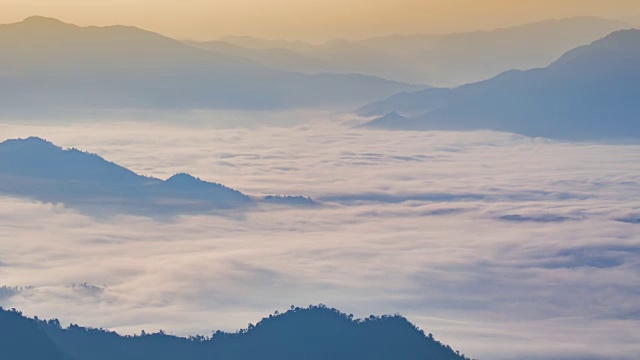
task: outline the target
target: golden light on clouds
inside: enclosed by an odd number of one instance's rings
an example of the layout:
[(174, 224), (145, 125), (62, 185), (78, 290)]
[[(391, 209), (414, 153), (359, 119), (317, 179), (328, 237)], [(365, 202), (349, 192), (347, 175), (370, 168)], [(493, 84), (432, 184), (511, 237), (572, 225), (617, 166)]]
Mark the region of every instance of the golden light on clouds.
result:
[(272, 38), (319, 40), (335, 37), (364, 37), (397, 33), (435, 33), (468, 31), (501, 27), (550, 18), (558, 18), (574, 16), (596, 16), (633, 21), (640, 19), (640, 1), (635, 0), (284, 0), (110, 0), (0, 0), (0, 23), (15, 22), (32, 15), (43, 15), (82, 25), (105, 25), (120, 24), (133, 25), (180, 38), (211, 39), (228, 34), (242, 34)]

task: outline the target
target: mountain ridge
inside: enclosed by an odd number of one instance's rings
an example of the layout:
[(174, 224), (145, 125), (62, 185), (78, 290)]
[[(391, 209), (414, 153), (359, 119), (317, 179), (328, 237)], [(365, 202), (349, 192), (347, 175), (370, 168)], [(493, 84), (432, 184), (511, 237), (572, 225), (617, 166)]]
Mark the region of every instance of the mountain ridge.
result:
[[(451, 89), (431, 89), (413, 93), (395, 95), (386, 100), (368, 105), (357, 110), (358, 114), (365, 116), (382, 116), (392, 110), (409, 117), (408, 121), (386, 124), (385, 128), (413, 130), (491, 130), (513, 132), (529, 136), (578, 140), (640, 138), (640, 125), (635, 115), (640, 109), (637, 100), (640, 96), (640, 45), (640, 30), (633, 29), (614, 32), (588, 45), (571, 50), (547, 67), (524, 71), (518, 70), (507, 71), (491, 79)], [(376, 120), (363, 126), (377, 125)]]
[(126, 168), (106, 160), (98, 155), (84, 152), (76, 149), (64, 149), (36, 136), (25, 139), (11, 139), (0, 143), (0, 192), (7, 195), (31, 198), (44, 202), (63, 203), (71, 207), (94, 209), (98, 208), (104, 211), (129, 212), (153, 216), (159, 214), (203, 213), (224, 210), (241, 210), (263, 203), (268, 204), (276, 202), (281, 205), (295, 206), (315, 204), (312, 200), (304, 201), (294, 196), (279, 196), (276, 201), (270, 196), (259, 198), (249, 196), (239, 191), (218, 183), (208, 182), (186, 173), (178, 173), (165, 180), (137, 174)]
[[(547, 66), (568, 50), (589, 43), (614, 31), (633, 27), (627, 22), (596, 17), (572, 17), (559, 19), (551, 19), (491, 30), (444, 34), (391, 35), (358, 40), (336, 39), (317, 44), (306, 43), (298, 41), (269, 40), (251, 37), (224, 37), (218, 40), (241, 47), (243, 51), (233, 53), (272, 66), (289, 66), (306, 73), (341, 71), (359, 69), (359, 73), (365, 73), (403, 82), (428, 84), (433, 86), (448, 87), (485, 80), (509, 69), (528, 69)], [(268, 52), (277, 49), (290, 51), (295, 55), (281, 53), (277, 56)]]
[[(275, 313), (235, 333), (214, 332), (211, 337), (197, 336), (182, 338), (168, 335), (163, 332), (130, 336), (124, 336), (106, 330), (86, 328), (72, 324), (67, 328), (63, 328), (57, 319), (43, 320), (26, 318), (19, 312), (0, 309), (0, 318), (10, 318), (29, 331), (22, 337), (15, 337), (19, 345), (24, 338), (36, 332), (40, 337), (46, 333), (50, 343), (68, 355), (59, 359), (98, 360), (152, 358), (158, 360), (185, 358), (190, 360), (229, 359), (274, 359), (292, 358), (312, 360), (328, 359), (345, 360), (356, 358), (365, 358), (375, 360), (405, 359), (468, 360), (465, 356), (436, 340), (399, 315), (371, 316), (364, 319), (356, 319), (335, 309), (321, 305), (304, 308), (294, 307), (283, 313)], [(15, 360), (40, 360), (17, 350), (8, 354), (6, 349), (0, 348), (0, 354), (12, 355)], [(7, 322), (0, 322), (0, 333), (6, 329)]]
[(48, 18), (32, 17), (22, 22), (0, 25), (0, 79), (0, 111), (5, 114), (25, 116), (67, 112), (71, 109), (102, 111), (146, 109), (166, 110), (231, 109), (244, 110), (338, 107), (386, 97), (396, 92), (420, 87), (370, 76), (312, 75), (271, 68), (252, 60), (197, 48), (156, 33), (130, 26), (83, 27)]

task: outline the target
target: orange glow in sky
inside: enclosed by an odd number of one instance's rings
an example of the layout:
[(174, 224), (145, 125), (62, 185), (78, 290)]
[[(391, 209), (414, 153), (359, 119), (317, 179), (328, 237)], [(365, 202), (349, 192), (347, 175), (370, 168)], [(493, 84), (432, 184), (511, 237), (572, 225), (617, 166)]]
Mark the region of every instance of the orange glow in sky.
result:
[(319, 41), (334, 37), (359, 38), (397, 33), (443, 33), (491, 29), (551, 18), (559, 18), (575, 16), (597, 16), (640, 23), (640, 1), (634, 0), (375, 0), (126, 0), (0, 0), (0, 23), (16, 22), (32, 15), (48, 16), (79, 25), (133, 25), (175, 37), (205, 40), (227, 35), (249, 35), (267, 38), (280, 38)]

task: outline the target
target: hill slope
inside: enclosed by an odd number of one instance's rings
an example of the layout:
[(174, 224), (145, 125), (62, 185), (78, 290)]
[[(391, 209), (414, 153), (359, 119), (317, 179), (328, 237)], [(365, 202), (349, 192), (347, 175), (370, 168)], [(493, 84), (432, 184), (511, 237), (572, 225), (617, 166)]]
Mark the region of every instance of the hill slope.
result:
[[(23, 318), (19, 314), (0, 310), (0, 317), (10, 317), (21, 322), (28, 330), (17, 335), (16, 340), (23, 344), (25, 340), (35, 336), (41, 337), (46, 332), (49, 341), (78, 360), (125, 360), (152, 359), (159, 360), (180, 359), (195, 360), (294, 359), (323, 360), (327, 359), (342, 360), (360, 359), (387, 360), (398, 359), (463, 360), (467, 359), (447, 346), (433, 339), (431, 335), (427, 336), (404, 318), (399, 316), (370, 317), (364, 320), (354, 320), (350, 316), (322, 306), (314, 306), (306, 309), (296, 308), (279, 315), (270, 316), (244, 330), (234, 333), (216, 332), (212, 338), (201, 337), (181, 338), (160, 333), (133, 337), (120, 335), (108, 331), (84, 328), (74, 325), (66, 329), (61, 327), (58, 321), (39, 321)], [(14, 330), (14, 323), (0, 322), (0, 332), (8, 333)], [(36, 360), (40, 357), (19, 356), (11, 358), (18, 360)], [(65, 358), (49, 357), (55, 360)]]
[(33, 138), (9, 140), (0, 143), (0, 193), (31, 198), (46, 202), (61, 202), (73, 207), (97, 207), (104, 210), (108, 209), (156, 214), (161, 213), (200, 212), (223, 209), (242, 208), (253, 204), (254, 200), (238, 191), (219, 184), (203, 181), (187, 174), (178, 174), (164, 181), (156, 178), (141, 176), (125, 168), (105, 160), (97, 155), (87, 153), (74, 149), (63, 149), (43, 139)]
[(58, 347), (50, 338), (36, 321), (23, 317), (22, 314), (14, 311), (7, 311), (0, 308), (0, 358), (4, 359), (21, 360), (39, 360), (43, 359), (52, 360), (74, 360), (68, 355), (63, 353)]
[(422, 73), (419, 69), (403, 59), (369, 47), (363, 44), (342, 40), (335, 40), (319, 45), (307, 44), (303, 46), (298, 42), (285, 42), (263, 41), (257, 39), (250, 41), (246, 38), (232, 38), (225, 41), (221, 40), (206, 42), (185, 42), (190, 46), (231, 56), (235, 56), (256, 62), (272, 68), (288, 71), (294, 71), (309, 74), (331, 73), (342, 74), (361, 74), (408, 83), (427, 83), (429, 77)]
[(190, 43), (194, 46), (255, 61), (271, 67), (308, 73), (335, 72), (339, 73), (352, 72), (377, 76), (393, 80), (442, 86), (454, 86), (488, 79), (510, 69), (528, 69), (546, 66), (571, 49), (594, 41), (615, 31), (630, 28), (629, 23), (592, 17), (576, 17), (564, 19), (543, 21), (495, 30), (437, 35), (433, 34), (395, 35), (355, 41), (335, 40), (319, 45), (298, 42), (267, 40), (245, 37), (227, 37), (210, 43)]
[(42, 17), (31, 17), (19, 23), (0, 25), (0, 110), (6, 114), (48, 114), (53, 111), (140, 109), (262, 109), (332, 106), (361, 103), (385, 97), (397, 92), (417, 87), (363, 75), (309, 75), (273, 69), (253, 61), (187, 46), (175, 40), (133, 27), (118, 26), (100, 27), (81, 27)]
[(615, 31), (633, 27), (627, 23), (594, 17), (574, 17), (562, 19), (547, 20), (516, 26), (488, 31), (483, 31), (441, 35), (392, 36), (366, 40), (363, 44), (384, 53), (400, 55), (424, 73), (429, 75), (428, 84), (447, 87), (485, 80), (511, 69), (519, 69), (523, 70), (547, 66), (567, 51), (578, 46), (588, 44)]
[(464, 130), (487, 129), (519, 133), (531, 136), (572, 139), (640, 138), (640, 101), (640, 66), (640, 30), (627, 30), (614, 33), (589, 45), (570, 51), (547, 68), (524, 71), (510, 71), (483, 82), (467, 85), (450, 90), (428, 90), (416, 93), (398, 95), (360, 109), (362, 115), (386, 114), (391, 110), (412, 118), (406, 121), (385, 124), (385, 128), (423, 130)]

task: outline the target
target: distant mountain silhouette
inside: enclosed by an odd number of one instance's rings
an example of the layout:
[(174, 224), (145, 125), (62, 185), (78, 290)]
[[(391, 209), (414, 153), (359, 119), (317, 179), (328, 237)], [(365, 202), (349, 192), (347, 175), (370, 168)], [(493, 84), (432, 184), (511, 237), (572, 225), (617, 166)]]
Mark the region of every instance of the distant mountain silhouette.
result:
[(573, 17), (562, 19), (545, 20), (517, 26), (493, 30), (441, 35), (422, 35), (392, 36), (366, 40), (364, 44), (377, 50), (402, 56), (429, 76), (428, 84), (447, 87), (485, 80), (511, 69), (523, 70), (547, 66), (567, 51), (575, 47), (588, 44), (617, 30), (628, 29), (633, 26), (624, 22), (593, 17)]
[[(616, 32), (589, 45), (572, 50), (546, 68), (527, 71), (509, 71), (489, 80), (452, 89), (429, 90), (408, 94), (400, 94), (383, 101), (360, 108), (359, 113), (369, 116), (394, 111), (411, 118), (408, 120), (385, 124), (385, 128), (421, 130), (463, 130), (486, 129), (513, 132), (531, 136), (568, 139), (640, 138), (640, 65), (640, 30), (625, 30)], [(378, 126), (379, 122), (374, 121), (371, 125)]]
[[(197, 213), (217, 210), (245, 208), (258, 202), (273, 203), (271, 196), (264, 199), (253, 199), (238, 191), (219, 184), (207, 182), (187, 174), (177, 174), (164, 181), (156, 178), (142, 176), (116, 164), (107, 161), (97, 155), (83, 152), (76, 149), (63, 149), (43, 139), (32, 137), (25, 139), (12, 139), (0, 143), (0, 194), (33, 198), (44, 202), (63, 203), (70, 206), (90, 209), (97, 208), (103, 211), (122, 211), (153, 215), (157, 214), (168, 215), (178, 213)], [(299, 206), (302, 202), (296, 197), (279, 197), (279, 204)]]
[(405, 92), (394, 95), (384, 100), (372, 103), (362, 107), (356, 111), (360, 115), (368, 117), (375, 117), (379, 118), (387, 114), (402, 112), (402, 117), (420, 115), (426, 112), (437, 109), (446, 105), (451, 95), (456, 89), (440, 88), (432, 88), (416, 92)]
[[(25, 330), (15, 334), (14, 339), (18, 346), (10, 344), (9, 349), (18, 349), (12, 353), (6, 352), (7, 347), (0, 347), (0, 357), (15, 360), (68, 359), (64, 357), (39, 357), (31, 352), (34, 345), (46, 342), (50, 348), (53, 344), (77, 360), (134, 360), (144, 359), (165, 360), (174, 359), (197, 360), (236, 360), (263, 359), (268, 360), (291, 359), (322, 360), (330, 359), (337, 360), (367, 359), (374, 360), (418, 359), (423, 360), (463, 360), (467, 358), (422, 332), (400, 315), (377, 317), (372, 316), (363, 320), (354, 320), (351, 316), (321, 305), (307, 308), (294, 308), (282, 314), (271, 315), (258, 323), (236, 333), (217, 332), (211, 337), (196, 336), (189, 338), (180, 338), (160, 333), (137, 336), (123, 336), (103, 330), (85, 328), (73, 325), (65, 330), (57, 320), (44, 321), (28, 319), (15, 312), (0, 310), (0, 318), (13, 321), (0, 321), (0, 332), (11, 335), (18, 327)], [(31, 339), (38, 339), (38, 343), (30, 343)], [(18, 351), (23, 346), (23, 352)]]
[(286, 71), (294, 71), (309, 74), (334, 73), (341, 74), (351, 74), (355, 73), (415, 84), (424, 83), (428, 76), (401, 58), (382, 52), (359, 43), (342, 40), (333, 40), (320, 45), (316, 45), (298, 42), (271, 41), (242, 37), (228, 37), (217, 41), (203, 42), (185, 42), (185, 44), (202, 49), (231, 56), (235, 56), (260, 63), (266, 66)]
[(388, 113), (373, 120), (363, 125), (365, 127), (377, 127), (381, 128), (392, 127), (396, 126), (409, 119), (401, 115), (394, 111), (393, 112)]
[(413, 83), (421, 83), (447, 87), (485, 80), (511, 69), (528, 69), (546, 66), (570, 49), (590, 43), (615, 31), (632, 27), (629, 23), (592, 17), (576, 17), (556, 20), (548, 20), (495, 30), (438, 35), (434, 34), (394, 35), (356, 41), (334, 40), (318, 45), (298, 41), (266, 40), (244, 36), (226, 37), (214, 42), (202, 43), (191, 42), (190, 45), (255, 61), (270, 67), (307, 73), (335, 72), (339, 73), (352, 72), (382, 77), (387, 79)]
[(314, 200), (308, 197), (298, 196), (274, 196), (270, 195), (265, 197), (263, 201), (267, 203), (281, 205), (288, 205), (309, 206), (313, 206), (318, 204)]
[(311, 51), (318, 46), (317, 45), (302, 41), (296, 41), (277, 39), (264, 39), (251, 36), (235, 35), (221, 37), (219, 40), (220, 41), (246, 48), (253, 49), (287, 49), (301, 53)]
[(140, 176), (129, 170), (105, 160), (97, 155), (83, 152), (76, 149), (64, 150), (50, 142), (36, 137), (31, 137), (24, 139), (11, 139), (0, 143), (0, 173), (23, 177), (53, 180), (58, 180), (104, 184), (142, 185), (159, 182), (159, 180)]
[(386, 97), (395, 92), (419, 88), (405, 84), (362, 75), (309, 75), (270, 68), (257, 62), (230, 55), (198, 49), (158, 34), (132, 27), (119, 26), (99, 27), (81, 27), (42, 17), (31, 17), (19, 23), (0, 26), (0, 113), (21, 115), (40, 114), (48, 115), (52, 112), (72, 112), (78, 110), (167, 109), (271, 109), (338, 106), (368, 102)]

